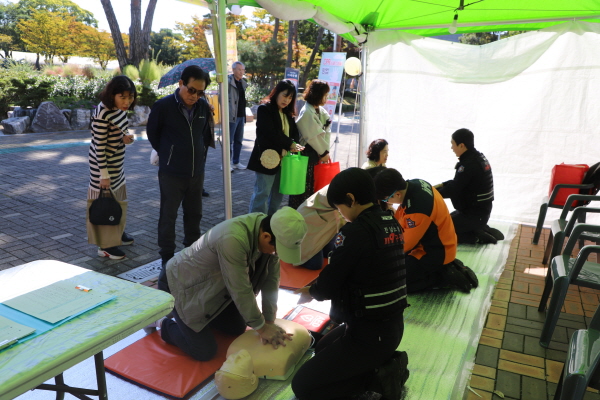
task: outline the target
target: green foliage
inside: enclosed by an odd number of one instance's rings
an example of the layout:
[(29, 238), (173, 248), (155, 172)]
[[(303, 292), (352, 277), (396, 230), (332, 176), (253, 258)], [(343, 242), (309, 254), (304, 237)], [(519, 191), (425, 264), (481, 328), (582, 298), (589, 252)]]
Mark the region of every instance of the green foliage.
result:
[(72, 109), (79, 108), (90, 109), (94, 107), (97, 103), (97, 101), (93, 101), (88, 99), (79, 99), (74, 97), (62, 96), (56, 96), (49, 99), (55, 103), (59, 109)]
[(269, 94), (268, 88), (260, 86), (256, 84), (249, 84), (247, 88), (245, 93), (246, 99), (249, 103), (258, 104)]
[(8, 90), (8, 96), (15, 105), (23, 107), (34, 107), (50, 98), (50, 94), (52, 90), (52, 82), (41, 79), (36, 79), (36, 77), (32, 77), (24, 79), (11, 78), (10, 81), (11, 86)]
[(160, 69), (157, 65), (155, 61), (143, 60), (140, 63), (139, 74), (139, 78), (144, 86), (149, 86), (151, 82), (160, 79), (161, 75)]
[[(0, 51), (4, 52), (3, 57), (8, 58), (12, 56), (12, 50), (20, 51), (24, 50), (24, 46), (17, 29), (17, 23), (20, 19), (27, 18), (26, 10), (21, 8), (16, 4), (4, 1), (0, 1), (0, 35), (4, 35), (4, 39), (0, 43)], [(10, 37), (10, 42), (5, 38)]]
[(464, 44), (477, 45), (481, 45), (489, 43), (500, 40), (502, 38), (513, 36), (523, 33), (528, 31), (504, 31), (502, 32), (490, 32), (468, 33), (463, 34), (459, 38), (459, 42)]
[(135, 66), (131, 65), (126, 65), (123, 69), (123, 74), (130, 78), (131, 80), (136, 81), (140, 79), (139, 71)]
[(279, 42), (271, 42), (273, 41), (263, 42), (238, 41), (238, 50), (239, 60), (245, 64), (247, 71), (251, 73), (251, 82), (261, 87), (268, 87), (272, 76), (277, 80), (283, 79), (285, 68), (285, 52), (286, 44)]
[(97, 27), (99, 22), (94, 17), (92, 12), (82, 9), (75, 2), (68, 0), (19, 0), (16, 6), (25, 11), (31, 16), (32, 10), (40, 10), (57, 13), (65, 13), (74, 17), (76, 21), (81, 22), (87, 25)]
[(163, 28), (158, 33), (152, 32), (150, 36), (150, 46), (156, 58), (156, 61), (168, 65), (174, 65), (180, 63), (181, 61), (182, 50), (185, 42), (182, 34), (175, 33), (170, 29)]

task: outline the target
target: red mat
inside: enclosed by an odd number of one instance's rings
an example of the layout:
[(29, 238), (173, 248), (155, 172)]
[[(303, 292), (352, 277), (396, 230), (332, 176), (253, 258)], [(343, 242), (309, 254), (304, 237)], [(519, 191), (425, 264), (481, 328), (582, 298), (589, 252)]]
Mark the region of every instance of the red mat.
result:
[(216, 334), (218, 349), (216, 357), (212, 360), (207, 362), (202, 362), (195, 360), (176, 347), (165, 343), (160, 337), (160, 332), (148, 335), (105, 360), (105, 368), (136, 383), (167, 395), (179, 398), (183, 398), (190, 392), (215, 373), (222, 365), (226, 359), (226, 353), (229, 346), (236, 337)]
[[(301, 267), (295, 267), (290, 264), (280, 261), (280, 287), (288, 289), (297, 289), (305, 286), (313, 282), (317, 278), (321, 271), (322, 270), (312, 270)], [(324, 259), (323, 266), (327, 265), (327, 259)]]

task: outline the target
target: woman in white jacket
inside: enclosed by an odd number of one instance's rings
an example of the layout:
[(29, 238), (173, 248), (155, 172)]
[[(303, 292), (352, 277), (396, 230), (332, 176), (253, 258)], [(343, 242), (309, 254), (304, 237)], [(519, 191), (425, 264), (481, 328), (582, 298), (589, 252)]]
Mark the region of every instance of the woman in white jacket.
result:
[(300, 135), (300, 144), (305, 145), (304, 155), (309, 156), (305, 193), (298, 195), (293, 195), (289, 197), (289, 206), (296, 209), (309, 197), (314, 193), (314, 166), (320, 163), (327, 163), (330, 159), (329, 152), (330, 144), (331, 120), (329, 115), (323, 106), (326, 103), (330, 88), (326, 81), (316, 79), (312, 81), (308, 88), (304, 91), (304, 99), (306, 102), (302, 109), (296, 122)]

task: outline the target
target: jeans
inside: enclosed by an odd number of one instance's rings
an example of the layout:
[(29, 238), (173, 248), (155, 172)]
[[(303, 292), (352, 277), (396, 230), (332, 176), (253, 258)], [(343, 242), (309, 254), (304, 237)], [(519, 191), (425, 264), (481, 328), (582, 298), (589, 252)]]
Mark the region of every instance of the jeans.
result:
[(231, 302), (227, 307), (206, 326), (200, 332), (196, 332), (190, 328), (183, 322), (175, 309), (173, 311), (176, 322), (169, 319), (164, 320), (160, 331), (162, 339), (167, 343), (178, 347), (187, 354), (199, 361), (208, 361), (215, 357), (217, 350), (217, 344), (213, 330), (219, 331), (229, 335), (240, 335), (246, 330), (246, 323), (237, 309), (235, 303)]
[(303, 264), (301, 266), (307, 269), (314, 270), (320, 270), (323, 266), (323, 259), (328, 258), (330, 253), (334, 250), (335, 246), (334, 248), (335, 235), (334, 238), (320, 251), (314, 256)]
[(280, 181), (280, 176), (281, 170), (280, 167), (275, 175), (269, 175), (256, 172), (256, 179), (253, 193), (251, 198), (249, 211), (250, 213), (259, 212), (269, 215), (273, 215), (279, 208), (283, 199), (283, 194), (279, 193)]
[(161, 201), (160, 206), (160, 213), (158, 225), (158, 244), (160, 248), (159, 253), (163, 261), (167, 261), (173, 257), (176, 248), (175, 241), (176, 237), (175, 230), (176, 221), (179, 207), (181, 204), (183, 211), (183, 219), (184, 235), (183, 246), (188, 247), (201, 237), (200, 224), (202, 216), (202, 194), (204, 178), (204, 172), (192, 178), (185, 178), (159, 172), (158, 176), (159, 178), (160, 194)]
[(240, 155), (242, 147), (245, 121), (245, 117), (237, 117), (235, 123), (229, 122), (230, 131), (230, 135), (231, 145), (233, 149), (232, 156), (232, 164), (238, 164), (240, 160)]

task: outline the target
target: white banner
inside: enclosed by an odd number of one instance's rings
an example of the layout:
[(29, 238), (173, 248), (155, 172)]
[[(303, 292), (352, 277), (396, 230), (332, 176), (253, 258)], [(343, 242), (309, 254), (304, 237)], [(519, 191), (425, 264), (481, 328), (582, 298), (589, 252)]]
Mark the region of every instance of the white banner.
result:
[(335, 111), (335, 107), (337, 102), (344, 69), (344, 63), (346, 59), (346, 52), (323, 52), (322, 55), (318, 79), (323, 80), (328, 82), (330, 89), (327, 102), (324, 107), (328, 112), (332, 119)]

